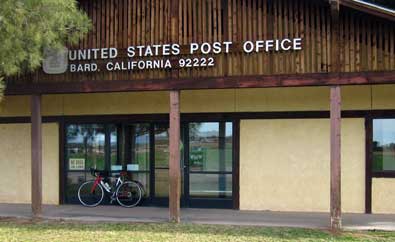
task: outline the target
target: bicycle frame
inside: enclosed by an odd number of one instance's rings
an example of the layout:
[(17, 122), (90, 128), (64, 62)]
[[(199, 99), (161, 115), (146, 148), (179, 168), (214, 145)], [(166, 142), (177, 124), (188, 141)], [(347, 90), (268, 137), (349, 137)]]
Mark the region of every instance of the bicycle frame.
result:
[(112, 193), (114, 194), (119, 186), (121, 186), (124, 182), (120, 175), (116, 181), (115, 187), (114, 188), (114, 192), (111, 191), (111, 187), (108, 188), (103, 181), (103, 177), (102, 177), (99, 175), (98, 174), (95, 180), (93, 187), (92, 185), (91, 193), (93, 193), (98, 185), (100, 184), (103, 189), (108, 193)]

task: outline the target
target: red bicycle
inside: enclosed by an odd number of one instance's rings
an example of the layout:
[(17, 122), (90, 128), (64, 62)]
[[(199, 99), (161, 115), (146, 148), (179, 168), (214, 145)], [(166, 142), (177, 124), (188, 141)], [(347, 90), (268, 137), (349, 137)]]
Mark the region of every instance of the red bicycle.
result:
[(115, 200), (123, 207), (130, 208), (138, 205), (142, 198), (143, 189), (140, 183), (136, 181), (127, 181), (126, 179), (127, 171), (120, 171), (118, 176), (114, 187), (112, 187), (104, 180), (109, 177), (109, 171), (102, 171), (91, 168), (90, 171), (92, 175), (97, 178), (95, 180), (87, 181), (82, 184), (81, 185), (78, 190), (78, 198), (81, 204), (88, 207), (94, 207), (100, 204), (104, 197), (104, 192), (110, 194), (110, 201), (112, 204)]

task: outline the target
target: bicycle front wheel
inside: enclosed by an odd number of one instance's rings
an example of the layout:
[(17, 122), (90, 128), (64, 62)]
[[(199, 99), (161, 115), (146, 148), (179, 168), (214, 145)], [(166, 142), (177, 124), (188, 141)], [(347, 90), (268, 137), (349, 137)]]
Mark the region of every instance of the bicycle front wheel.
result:
[(136, 206), (141, 201), (142, 195), (142, 191), (140, 185), (135, 182), (131, 181), (128, 181), (119, 186), (116, 192), (116, 198), (118, 202), (121, 206), (129, 208), (132, 207)]
[(100, 204), (104, 197), (104, 193), (103, 189), (99, 183), (95, 185), (95, 181), (87, 181), (81, 185), (78, 191), (78, 198), (81, 204), (88, 207), (94, 207)]

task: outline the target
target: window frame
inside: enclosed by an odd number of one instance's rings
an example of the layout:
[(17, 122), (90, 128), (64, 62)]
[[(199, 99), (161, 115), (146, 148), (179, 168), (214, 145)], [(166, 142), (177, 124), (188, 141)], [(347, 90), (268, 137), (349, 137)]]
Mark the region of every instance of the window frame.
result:
[(374, 120), (383, 119), (394, 119), (395, 121), (395, 114), (388, 114), (386, 115), (372, 115), (367, 117), (366, 120), (367, 124), (366, 125), (366, 155), (367, 160), (366, 169), (368, 175), (369, 173), (371, 178), (395, 178), (395, 170), (391, 170), (375, 171), (373, 169), (373, 139), (374, 131), (373, 122)]

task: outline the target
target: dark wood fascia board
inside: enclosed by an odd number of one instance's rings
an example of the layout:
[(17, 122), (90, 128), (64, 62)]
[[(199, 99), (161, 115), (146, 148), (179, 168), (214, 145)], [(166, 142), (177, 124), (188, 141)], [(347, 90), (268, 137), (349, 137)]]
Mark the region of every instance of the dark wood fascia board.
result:
[(364, 72), (342, 73), (338, 74), (334, 73), (294, 74), (288, 75), (262, 75), (240, 76), (197, 78), (171, 78), (151, 80), (118, 80), (71, 82), (62, 82), (26, 84), (8, 84), (5, 93), (7, 95), (55, 94), (92, 93), (117, 92), (140, 91), (158, 91), (181, 90), (212, 89), (251, 88), (291, 87), (314, 86), (349, 85), (386, 84), (395, 83), (395, 71), (388, 71), (386, 72)]
[(395, 178), (395, 171), (385, 171), (381, 172), (373, 172), (372, 175), (373, 178)]
[(339, 0), (340, 4), (343, 6), (357, 10), (365, 13), (383, 18), (391, 21), (395, 21), (395, 14), (392, 13), (381, 9), (370, 6), (366, 4), (359, 3), (351, 0)]

